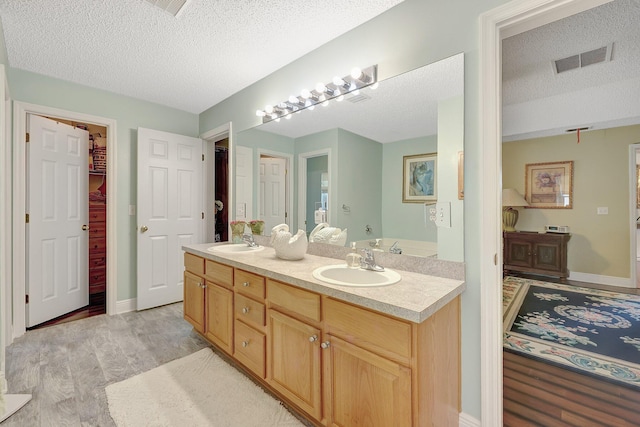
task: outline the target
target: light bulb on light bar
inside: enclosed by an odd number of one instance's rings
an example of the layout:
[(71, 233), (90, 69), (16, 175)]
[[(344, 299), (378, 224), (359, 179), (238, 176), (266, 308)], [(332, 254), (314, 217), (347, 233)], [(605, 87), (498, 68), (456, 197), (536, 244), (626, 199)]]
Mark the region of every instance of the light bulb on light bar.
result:
[(319, 104), (326, 107), (332, 99), (339, 101), (343, 100), (345, 94), (349, 93), (355, 95), (359, 94), (360, 90), (366, 87), (370, 87), (374, 89), (378, 86), (377, 81), (377, 65), (373, 65), (362, 69), (354, 67), (349, 74), (343, 77), (334, 77), (331, 82), (325, 84), (321, 82), (317, 83), (311, 90), (307, 89), (303, 89), (299, 95), (291, 95), (284, 101), (274, 105), (276, 106), (268, 105), (262, 110), (256, 111), (256, 115), (262, 118), (262, 122), (266, 123), (274, 120), (278, 121), (282, 118), (290, 119), (292, 114), (296, 114), (305, 109), (312, 110)]
[(375, 83), (370, 86), (369, 86), (371, 90), (376, 90), (379, 86), (379, 82), (376, 81)]
[(287, 120), (290, 120), (292, 116), (293, 115), (289, 114), (285, 116), (286, 121)]

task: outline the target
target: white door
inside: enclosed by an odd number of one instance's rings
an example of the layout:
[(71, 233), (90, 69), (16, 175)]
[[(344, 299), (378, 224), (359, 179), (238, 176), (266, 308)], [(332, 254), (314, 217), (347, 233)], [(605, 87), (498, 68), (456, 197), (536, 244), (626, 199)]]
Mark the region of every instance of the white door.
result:
[(270, 234), (270, 230), (275, 226), (286, 222), (286, 201), (285, 197), (286, 173), (286, 159), (281, 158), (263, 157), (260, 160), (260, 191), (259, 195), (260, 199), (260, 210), (259, 214), (260, 218), (265, 221), (264, 229), (267, 234)]
[(183, 300), (183, 245), (202, 243), (203, 223), (202, 140), (195, 138), (138, 127), (137, 224), (137, 309), (141, 310)]
[(252, 219), (253, 211), (252, 201), (253, 193), (253, 151), (250, 147), (238, 146), (235, 149), (236, 160), (235, 161), (235, 182), (236, 208), (234, 213), (233, 207), (229, 206), (228, 217), (230, 222), (232, 219), (248, 221)]
[(29, 141), (27, 148), (28, 167), (27, 178), (27, 210), (29, 217), (27, 228), (27, 290), (28, 294), (27, 327), (33, 326), (88, 305), (89, 301), (88, 270), (88, 152), (89, 132), (35, 115), (28, 115)]

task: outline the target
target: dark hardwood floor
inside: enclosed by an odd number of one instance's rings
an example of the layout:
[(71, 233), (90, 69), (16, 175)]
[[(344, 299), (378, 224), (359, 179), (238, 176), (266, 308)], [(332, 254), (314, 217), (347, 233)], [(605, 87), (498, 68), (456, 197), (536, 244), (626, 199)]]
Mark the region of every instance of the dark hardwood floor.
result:
[[(504, 351), (503, 364), (503, 426), (519, 427), (540, 426), (546, 427), (565, 426), (640, 426), (640, 391), (615, 384), (540, 361)], [(569, 284), (634, 294), (640, 294), (638, 289), (619, 288), (574, 281), (566, 281)], [(532, 279), (548, 281), (560, 281), (546, 277), (521, 275)]]
[(100, 293), (92, 294), (89, 297), (89, 305), (82, 308), (45, 322), (28, 329), (32, 330), (50, 326), (69, 322), (106, 313), (106, 295), (105, 291)]

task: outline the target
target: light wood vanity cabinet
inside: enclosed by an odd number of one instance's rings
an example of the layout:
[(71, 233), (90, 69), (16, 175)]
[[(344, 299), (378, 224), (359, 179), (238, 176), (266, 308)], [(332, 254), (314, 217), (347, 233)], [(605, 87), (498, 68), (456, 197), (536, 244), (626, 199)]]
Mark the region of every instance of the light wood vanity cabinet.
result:
[(268, 322), (268, 336), (267, 359), (268, 367), (267, 380), (270, 385), (318, 421), (322, 419), (322, 390), (321, 375), (322, 371), (321, 356), (321, 345), (322, 331), (320, 325), (320, 295), (273, 280), (267, 280)]
[(264, 379), (266, 374), (266, 345), (265, 322), (265, 278), (259, 275), (238, 269), (234, 270), (234, 293), (235, 309), (234, 313), (235, 341), (234, 357), (259, 377)]
[[(233, 272), (233, 309), (226, 317), (233, 325), (233, 340), (229, 354), (248, 369), (276, 394), (305, 413), (315, 424), (334, 427), (359, 425), (374, 426), (457, 426), (459, 422), (460, 402), (460, 300), (458, 296), (420, 324), (397, 318), (236, 268)], [(185, 317), (199, 332), (197, 319), (203, 316), (197, 307), (212, 299), (211, 292), (201, 293), (197, 284), (198, 274), (193, 272), (201, 264), (185, 256)], [(210, 319), (210, 311), (224, 312), (218, 307), (207, 304), (204, 317)], [(207, 332), (211, 327), (207, 322), (204, 334), (212, 343), (221, 346)]]

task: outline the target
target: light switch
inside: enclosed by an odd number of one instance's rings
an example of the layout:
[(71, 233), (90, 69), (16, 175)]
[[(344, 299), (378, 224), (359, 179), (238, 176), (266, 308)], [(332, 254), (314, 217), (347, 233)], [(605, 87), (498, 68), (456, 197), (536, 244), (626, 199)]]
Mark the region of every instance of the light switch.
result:
[(608, 213), (608, 207), (597, 207), (597, 214), (600, 215), (607, 215)]
[(246, 204), (244, 203), (237, 203), (236, 210), (236, 217), (239, 219), (245, 219), (246, 213)]
[(435, 213), (436, 218), (435, 222), (436, 226), (450, 228), (451, 226), (451, 207), (450, 202), (437, 202), (436, 205), (436, 215)]

